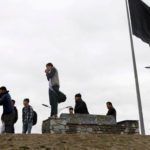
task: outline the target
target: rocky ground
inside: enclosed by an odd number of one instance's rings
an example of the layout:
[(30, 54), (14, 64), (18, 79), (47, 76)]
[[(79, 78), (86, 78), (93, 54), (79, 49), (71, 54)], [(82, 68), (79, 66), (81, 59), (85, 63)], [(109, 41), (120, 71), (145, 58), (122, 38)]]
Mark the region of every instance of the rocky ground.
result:
[(0, 150), (150, 150), (150, 136), (124, 135), (75, 135), (71, 134), (65, 135), (67, 134), (55, 135), (50, 135), (46, 134), (44, 135), (1, 135), (0, 138)]

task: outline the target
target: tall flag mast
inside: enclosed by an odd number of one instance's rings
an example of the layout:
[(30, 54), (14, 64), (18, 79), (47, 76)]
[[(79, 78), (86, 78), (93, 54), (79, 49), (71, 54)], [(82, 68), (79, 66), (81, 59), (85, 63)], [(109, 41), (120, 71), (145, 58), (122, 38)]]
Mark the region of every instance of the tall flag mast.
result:
[[(132, 57), (134, 73), (136, 89), (137, 99), (138, 104), (139, 116), (141, 130), (141, 134), (144, 135), (145, 135), (145, 130), (144, 121), (142, 105), (140, 90), (138, 76), (136, 60), (134, 46), (132, 34), (133, 34), (140, 38), (145, 42), (149, 43), (150, 45), (150, 38), (149, 38), (150, 36), (145, 36), (145, 34), (146, 33), (142, 32), (139, 31), (143, 31), (141, 27), (139, 27), (140, 22), (142, 24), (141, 20), (137, 20), (138, 16), (136, 16), (137, 15), (141, 13), (142, 12), (139, 12), (139, 13), (134, 16), (134, 14), (135, 10), (140, 11), (138, 10), (136, 9), (139, 7), (137, 7), (140, 2), (143, 2), (140, 0), (126, 0), (126, 4), (127, 14), (129, 28), (129, 32), (131, 47)], [(133, 19), (135, 19), (134, 23), (133, 20)], [(136, 19), (134, 18), (136, 17)], [(135, 32), (136, 31), (138, 32)]]

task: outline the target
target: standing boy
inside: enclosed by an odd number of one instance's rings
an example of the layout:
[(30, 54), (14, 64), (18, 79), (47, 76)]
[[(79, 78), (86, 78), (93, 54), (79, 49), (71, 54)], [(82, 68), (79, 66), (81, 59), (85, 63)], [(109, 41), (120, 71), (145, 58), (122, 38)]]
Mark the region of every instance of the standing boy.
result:
[(58, 110), (58, 98), (59, 98), (58, 96), (60, 84), (59, 83), (59, 78), (57, 69), (54, 67), (52, 63), (48, 63), (46, 66), (46, 70), (45, 71), (47, 78), (49, 82), (49, 97), (51, 108), (51, 117), (53, 118), (57, 118)]
[(31, 134), (31, 132), (33, 124), (33, 120), (34, 114), (33, 109), (29, 104), (30, 100), (27, 98), (25, 99), (24, 99), (23, 103), (24, 107), (22, 111), (23, 125), (23, 133), (26, 134)]

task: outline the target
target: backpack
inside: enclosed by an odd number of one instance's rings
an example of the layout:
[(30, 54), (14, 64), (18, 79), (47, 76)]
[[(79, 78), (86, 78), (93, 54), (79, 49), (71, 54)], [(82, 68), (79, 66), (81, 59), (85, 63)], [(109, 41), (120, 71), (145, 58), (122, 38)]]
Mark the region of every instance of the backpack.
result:
[(16, 107), (14, 107), (14, 114), (15, 114), (14, 118), (14, 122), (15, 124), (18, 120), (18, 111)]
[(36, 112), (34, 110), (33, 112), (33, 126), (37, 124), (38, 116)]

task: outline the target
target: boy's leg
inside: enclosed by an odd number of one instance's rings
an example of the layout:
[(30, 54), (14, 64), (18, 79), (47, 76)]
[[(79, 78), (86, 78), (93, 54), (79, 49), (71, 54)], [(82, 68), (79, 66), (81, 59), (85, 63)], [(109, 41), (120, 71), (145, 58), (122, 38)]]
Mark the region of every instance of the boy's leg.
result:
[(13, 133), (15, 133), (15, 128), (13, 123)]
[(8, 114), (4, 115), (4, 119), (5, 129), (5, 133), (14, 133), (13, 130), (14, 120), (13, 116), (14, 118), (14, 114), (12, 113), (10, 114)]
[(33, 123), (28, 123), (27, 133), (30, 134), (31, 134), (31, 130), (32, 130)]
[(12, 127), (10, 127), (11, 131), (11, 133), (14, 133), (14, 123), (15, 113), (13, 111), (9, 116), (10, 120), (9, 118), (10, 122), (10, 126)]
[(27, 123), (23, 123), (23, 132), (21, 133), (26, 134), (27, 130)]
[(53, 111), (54, 115), (57, 115), (58, 113), (58, 98), (59, 86), (54, 86), (53, 88), (54, 92), (54, 96), (53, 105)]
[(55, 101), (55, 95), (53, 91), (49, 89), (49, 99), (51, 107), (51, 116), (55, 115), (54, 114), (54, 109), (55, 103), (54, 105)]
[(9, 133), (9, 129), (8, 116), (4, 114), (3, 116), (4, 126), (4, 130), (5, 128), (4, 133)]
[(2, 121), (1, 134), (5, 133), (5, 125), (3, 121)]

